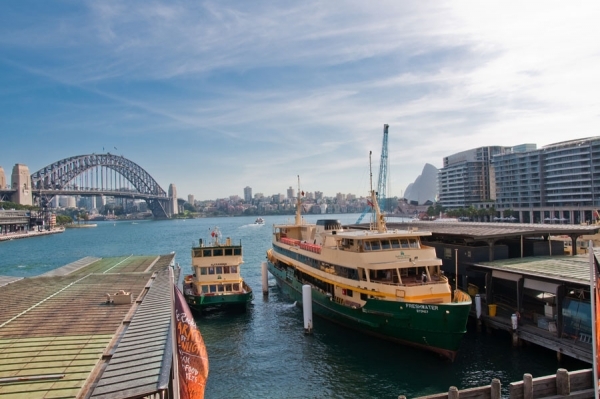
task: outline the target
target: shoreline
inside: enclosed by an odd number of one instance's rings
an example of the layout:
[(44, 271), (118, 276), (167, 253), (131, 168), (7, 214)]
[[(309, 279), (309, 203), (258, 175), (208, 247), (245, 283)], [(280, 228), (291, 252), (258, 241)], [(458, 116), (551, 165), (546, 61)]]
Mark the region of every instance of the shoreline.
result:
[(38, 231), (31, 231), (23, 233), (11, 233), (0, 235), (0, 241), (9, 241), (15, 239), (20, 239), (34, 237), (47, 235), (61, 233), (66, 230), (63, 228), (56, 228), (52, 230)]

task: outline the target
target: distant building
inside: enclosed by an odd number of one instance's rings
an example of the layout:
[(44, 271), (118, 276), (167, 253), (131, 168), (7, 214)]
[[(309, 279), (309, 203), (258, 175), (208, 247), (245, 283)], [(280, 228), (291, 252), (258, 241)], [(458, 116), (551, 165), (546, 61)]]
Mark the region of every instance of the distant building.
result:
[(251, 202), (252, 200), (252, 188), (248, 186), (244, 188), (244, 201), (247, 202)]
[(317, 200), (322, 200), (323, 198), (323, 192), (317, 191), (315, 191), (314, 195), (314, 199)]
[(4, 189), (7, 188), (7, 183), (5, 174), (4, 170), (0, 165), (0, 189)]
[(76, 206), (76, 198), (73, 196), (61, 196), (59, 200), (59, 206), (63, 208), (75, 208)]
[(194, 195), (190, 194), (189, 194), (188, 195), (188, 203), (192, 205), (194, 205), (194, 200), (195, 202)]
[(438, 173), (438, 183), (439, 203), (448, 209), (467, 208), (476, 203), (495, 200), (491, 174), (493, 173), (491, 166), (493, 156), (509, 151), (511, 147), (493, 146), (481, 147), (461, 152), (444, 158), (443, 167)]
[(548, 222), (553, 223), (562, 222), (579, 223), (594, 220), (593, 212), (600, 209), (600, 169), (600, 136), (567, 141), (548, 145), (540, 149), (531, 144), (515, 147), (493, 157), (493, 166), (496, 184), (496, 209), (502, 212), (509, 210), (517, 214), (511, 215), (523, 222)]
[(295, 190), (290, 186), (287, 190), (287, 198), (290, 199), (294, 199), (295, 197)]

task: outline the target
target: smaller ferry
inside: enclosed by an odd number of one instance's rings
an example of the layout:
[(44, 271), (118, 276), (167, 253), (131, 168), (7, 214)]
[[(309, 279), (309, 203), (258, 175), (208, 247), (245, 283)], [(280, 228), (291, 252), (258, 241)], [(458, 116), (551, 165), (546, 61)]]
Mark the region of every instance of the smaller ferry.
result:
[(254, 224), (260, 225), (264, 225), (265, 223), (264, 219), (260, 217), (259, 217), (255, 220)]
[(199, 239), (199, 246), (192, 246), (192, 268), (193, 274), (185, 276), (183, 285), (184, 296), (190, 308), (199, 313), (212, 308), (230, 308), (244, 311), (253, 298), (253, 291), (243, 280), (240, 273), (240, 269), (243, 262), (243, 254), (241, 241), (239, 245), (233, 245), (229, 236), (221, 243), (221, 234), (216, 227), (211, 233), (210, 243), (204, 244), (203, 239)]

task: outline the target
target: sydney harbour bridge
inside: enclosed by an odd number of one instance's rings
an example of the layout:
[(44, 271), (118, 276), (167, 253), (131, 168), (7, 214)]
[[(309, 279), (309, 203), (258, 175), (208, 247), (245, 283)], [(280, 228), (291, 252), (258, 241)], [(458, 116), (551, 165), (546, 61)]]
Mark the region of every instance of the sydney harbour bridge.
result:
[(73, 156), (57, 161), (37, 171), (29, 176), (28, 168), (24, 165), (18, 164), (13, 168), (11, 187), (2, 187), (1, 180), (5, 179), (3, 170), (0, 169), (0, 199), (9, 200), (22, 204), (29, 202), (43, 207), (57, 195), (92, 197), (108, 196), (117, 198), (136, 199), (144, 200), (156, 218), (169, 218), (178, 212), (178, 207), (175, 186), (171, 184), (168, 193), (160, 186), (152, 176), (136, 163), (121, 156), (108, 153)]

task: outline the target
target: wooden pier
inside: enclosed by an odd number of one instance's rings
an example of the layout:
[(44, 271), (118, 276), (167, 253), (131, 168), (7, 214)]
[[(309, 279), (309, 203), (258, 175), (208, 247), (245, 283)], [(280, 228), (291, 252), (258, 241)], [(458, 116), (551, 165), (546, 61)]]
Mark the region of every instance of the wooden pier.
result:
[[(589, 369), (570, 372), (564, 369), (558, 369), (556, 375), (532, 378), (531, 374), (525, 374), (522, 381), (510, 383), (509, 388), (509, 399), (555, 399), (562, 398), (583, 399), (594, 398), (593, 371)], [(498, 379), (493, 379), (490, 385), (459, 390), (454, 386), (450, 387), (448, 392), (424, 396), (415, 399), (501, 399), (501, 381)], [(407, 399), (406, 396), (401, 395), (398, 399)]]
[[(116, 398), (169, 397), (172, 356), (170, 330), (170, 321), (172, 304), (170, 270), (175, 254), (160, 256), (128, 256), (101, 259), (88, 257), (38, 277), (7, 280), (0, 288), (0, 397), (21, 398)], [(107, 301), (107, 295), (122, 292), (131, 293), (132, 301), (119, 304)]]

